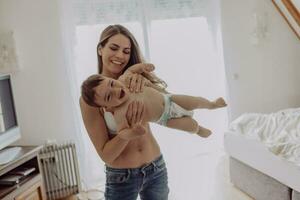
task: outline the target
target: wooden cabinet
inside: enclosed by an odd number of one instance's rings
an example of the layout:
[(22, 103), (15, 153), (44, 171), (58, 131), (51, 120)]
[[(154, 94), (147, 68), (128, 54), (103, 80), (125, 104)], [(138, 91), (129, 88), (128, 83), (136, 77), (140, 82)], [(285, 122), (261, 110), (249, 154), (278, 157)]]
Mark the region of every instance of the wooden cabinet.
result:
[(39, 182), (33, 185), (32, 187), (25, 191), (15, 198), (15, 200), (43, 200), (42, 191), (42, 183), (40, 180)]
[(24, 178), (17, 184), (10, 186), (4, 186), (0, 185), (0, 199), (3, 200), (46, 200), (46, 196), (45, 196), (43, 180), (42, 176), (40, 172), (40, 166), (38, 157), (38, 153), (41, 147), (31, 146), (24, 146), (20, 155), (13, 161), (5, 165), (0, 166), (0, 178), (4, 176), (11, 171), (23, 167), (34, 167), (36, 170), (32, 173)]

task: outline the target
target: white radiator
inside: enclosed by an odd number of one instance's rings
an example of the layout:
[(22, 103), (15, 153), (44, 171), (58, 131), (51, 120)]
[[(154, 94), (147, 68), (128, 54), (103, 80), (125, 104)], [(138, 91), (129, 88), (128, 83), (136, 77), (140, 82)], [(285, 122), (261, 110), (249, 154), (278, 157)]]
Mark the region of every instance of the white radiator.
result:
[(65, 144), (56, 144), (46, 145), (40, 152), (40, 163), (44, 181), (47, 198), (49, 200), (53, 200), (63, 198), (75, 194), (79, 193), (80, 189), (81, 189), (80, 184), (80, 180), (78, 166), (78, 161), (76, 153), (75, 144), (71, 143), (67, 143)]

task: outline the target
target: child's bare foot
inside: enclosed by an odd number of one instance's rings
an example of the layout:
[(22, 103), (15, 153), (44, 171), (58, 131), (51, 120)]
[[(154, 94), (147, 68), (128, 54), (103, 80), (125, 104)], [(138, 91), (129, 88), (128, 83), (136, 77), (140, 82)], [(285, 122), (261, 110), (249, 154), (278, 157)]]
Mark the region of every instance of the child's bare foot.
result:
[(227, 106), (226, 102), (225, 101), (222, 97), (220, 97), (218, 98), (212, 102), (211, 110), (212, 109), (214, 109), (223, 107)]
[(209, 137), (212, 133), (211, 130), (205, 128), (200, 126), (198, 126), (198, 128), (197, 135), (198, 135), (205, 138)]

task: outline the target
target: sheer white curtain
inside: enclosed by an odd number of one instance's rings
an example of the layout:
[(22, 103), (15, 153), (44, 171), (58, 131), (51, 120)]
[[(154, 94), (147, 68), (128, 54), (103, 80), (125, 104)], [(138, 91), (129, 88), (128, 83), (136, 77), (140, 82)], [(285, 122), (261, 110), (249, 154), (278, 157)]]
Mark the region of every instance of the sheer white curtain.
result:
[[(223, 65), (219, 65), (217, 53), (215, 49), (213, 36), (209, 30), (208, 21), (205, 17), (195, 17), (191, 18), (155, 20), (151, 23), (151, 37), (150, 49), (151, 61), (155, 64), (157, 73), (169, 84), (168, 90), (172, 93), (178, 93), (205, 97), (209, 99), (213, 99), (219, 96), (225, 96), (224, 73)], [(169, 171), (171, 194), (174, 199), (209, 199), (207, 194), (212, 193), (214, 173), (208, 174), (212, 171), (207, 169), (208, 166), (215, 166), (210, 162), (216, 162), (210, 159), (206, 160), (207, 163), (203, 162), (203, 155), (211, 158), (215, 158), (217, 153), (222, 154), (223, 144), (223, 134), (226, 129), (227, 124), (226, 110), (197, 110), (194, 115), (199, 124), (212, 130), (214, 134), (206, 139), (187, 134), (181, 131), (174, 130), (152, 124), (152, 130), (160, 145), (167, 162)], [(207, 171), (204, 177), (201, 171)]]
[[(79, 124), (77, 138), (79, 144), (81, 171), (85, 189), (93, 189), (104, 183), (103, 163), (96, 154), (82, 124), (78, 107), (79, 87), (82, 81), (89, 75), (97, 72), (96, 47), (101, 31), (109, 24), (119, 23), (129, 28), (135, 35), (148, 61), (155, 64), (157, 74), (168, 83), (170, 92), (203, 96), (211, 99), (225, 95), (224, 71), (220, 44), (220, 27), (219, 0), (88, 0), (66, 0), (64, 1), (57, 1), (61, 8), (61, 12), (63, 36), (66, 46), (66, 57), (68, 70), (73, 91), (75, 112)], [(153, 131), (167, 160), (170, 173), (174, 173), (176, 169), (176, 163), (182, 162), (206, 151), (214, 151), (222, 148), (223, 131), (226, 126), (227, 115), (224, 110), (210, 112), (204, 111), (196, 112), (196, 119), (205, 126), (214, 128), (215, 135), (206, 140), (177, 131), (158, 126), (152, 125)], [(181, 187), (180, 183), (175, 183), (181, 178), (172, 178), (169, 183), (173, 189)]]

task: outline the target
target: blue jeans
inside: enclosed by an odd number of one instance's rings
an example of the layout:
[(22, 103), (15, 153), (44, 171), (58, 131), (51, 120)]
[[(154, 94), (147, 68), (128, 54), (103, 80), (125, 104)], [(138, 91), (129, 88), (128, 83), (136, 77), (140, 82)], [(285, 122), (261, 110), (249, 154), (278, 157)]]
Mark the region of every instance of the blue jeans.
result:
[(167, 200), (169, 191), (168, 184), (168, 180), (167, 169), (162, 155), (154, 160), (154, 161), (139, 168), (119, 169), (113, 168), (106, 166), (106, 175), (105, 200), (136, 200), (139, 193), (141, 200)]

